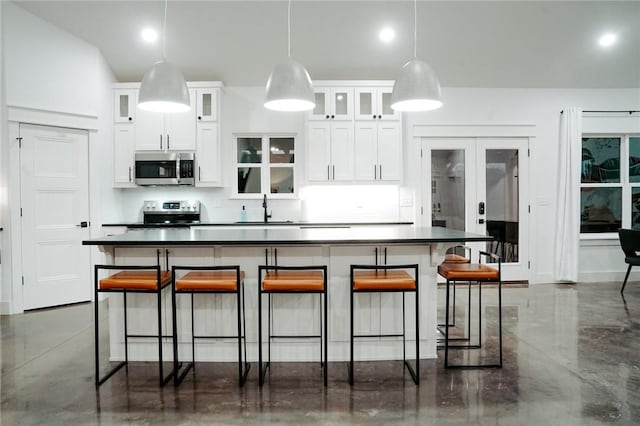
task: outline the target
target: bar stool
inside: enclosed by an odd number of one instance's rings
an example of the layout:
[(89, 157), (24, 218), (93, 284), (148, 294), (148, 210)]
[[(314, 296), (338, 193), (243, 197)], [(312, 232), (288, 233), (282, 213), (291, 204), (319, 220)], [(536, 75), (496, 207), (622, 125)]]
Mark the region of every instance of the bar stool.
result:
[[(457, 245), (447, 249), (443, 263), (448, 264), (467, 264), (471, 262), (471, 248), (463, 245)], [(456, 323), (456, 287), (454, 284), (453, 289), (453, 294), (451, 318), (446, 318), (445, 323), (441, 324), (438, 324), (437, 329), (440, 333), (444, 334), (442, 327), (455, 327)], [(471, 303), (471, 280), (468, 283), (468, 294), (467, 313), (470, 313)], [(457, 338), (449, 340), (461, 340), (468, 341), (468, 338)], [(470, 320), (468, 326), (470, 327)], [(470, 333), (470, 328), (469, 329), (469, 335)]]
[[(94, 274), (95, 291), (94, 306), (95, 369), (95, 383), (98, 387), (123, 367), (128, 371), (128, 337), (145, 338), (158, 338), (159, 382), (161, 387), (170, 380), (174, 372), (165, 377), (163, 367), (163, 337), (170, 337), (162, 335), (162, 290), (168, 287), (171, 282), (171, 273), (166, 270), (161, 270), (160, 261), (160, 250), (157, 250), (157, 264), (144, 266), (114, 265), (95, 265)], [(122, 293), (124, 310), (124, 334), (125, 360), (118, 364), (102, 377), (100, 377), (99, 358), (99, 306), (98, 297), (99, 293)], [(127, 313), (127, 295), (130, 293), (148, 294), (157, 296), (157, 317), (158, 331), (157, 335), (136, 335), (128, 334)], [(121, 270), (106, 278), (99, 280), (99, 270)], [(168, 263), (168, 251), (165, 249), (165, 267)]]
[[(195, 373), (195, 339), (212, 339), (237, 338), (238, 346), (238, 374), (239, 386), (243, 387), (251, 365), (247, 362), (246, 347), (246, 329), (244, 284), (245, 272), (241, 271), (239, 266), (177, 266), (173, 265), (172, 270), (173, 340), (174, 362), (174, 384), (179, 385), (191, 368)], [(237, 316), (237, 335), (195, 335), (194, 294), (223, 294), (236, 296)], [(178, 294), (189, 294), (191, 301), (191, 341), (192, 359), (190, 363), (186, 364), (184, 369), (179, 373), (180, 366), (178, 347), (177, 298)], [(177, 271), (190, 271), (177, 279)]]
[[(350, 265), (350, 343), (349, 382), (353, 386), (354, 378), (354, 339), (369, 337), (403, 337), (403, 363), (407, 368), (415, 384), (419, 386), (419, 300), (418, 265), (413, 263), (408, 265)], [(354, 328), (354, 293), (393, 293), (402, 292), (402, 334), (363, 334), (355, 335)], [(405, 310), (405, 296), (406, 292), (413, 292), (415, 296), (415, 324), (416, 350), (415, 371), (407, 360), (406, 355)], [(414, 271), (413, 278), (406, 270), (410, 269)]]
[[(454, 284), (459, 281), (473, 281), (478, 283), (478, 344), (474, 345), (470, 344), (466, 345), (449, 345), (450, 340), (449, 333), (451, 327), (445, 327), (444, 334), (445, 368), (501, 368), (503, 363), (502, 326), (501, 269), (501, 258), (494, 254), (482, 251), (480, 251), (478, 264), (468, 263), (461, 264), (443, 263), (438, 266), (438, 273), (446, 279), (446, 294), (445, 317), (449, 319), (449, 308), (451, 304), (449, 287), (451, 282)], [(450, 349), (479, 349), (482, 345), (482, 289), (483, 283), (494, 282), (498, 283), (498, 311), (499, 359), (497, 363), (469, 364), (451, 365), (448, 358)], [(483, 256), (494, 261), (498, 264), (498, 268), (491, 267), (481, 263)], [(469, 317), (469, 325), (471, 320)], [(469, 342), (471, 337), (469, 334)]]
[[(259, 385), (263, 386), (266, 373), (270, 367), (271, 357), (271, 339), (276, 338), (316, 338), (320, 339), (321, 365), (323, 366), (324, 386), (328, 385), (328, 354), (327, 347), (328, 343), (327, 306), (327, 266), (275, 266), (259, 265), (258, 306), (258, 343), (259, 365)], [(315, 294), (319, 295), (320, 318), (321, 322), (319, 335), (272, 335), (272, 296), (277, 294)], [(262, 312), (262, 294), (268, 294), (268, 316), (269, 320), (268, 333), (268, 362), (263, 366)]]

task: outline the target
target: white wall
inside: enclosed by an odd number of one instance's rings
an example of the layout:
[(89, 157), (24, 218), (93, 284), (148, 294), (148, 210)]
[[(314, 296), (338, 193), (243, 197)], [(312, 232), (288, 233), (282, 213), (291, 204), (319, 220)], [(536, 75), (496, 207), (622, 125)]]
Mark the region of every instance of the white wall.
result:
[[(4, 4), (0, 1), (0, 228), (5, 228), (4, 218), (8, 217), (7, 214), (7, 184), (8, 156), (5, 151), (8, 134), (6, 122), (5, 79), (4, 80), (5, 70), (4, 26), (2, 25)], [(8, 306), (4, 306), (6, 301), (10, 299), (10, 294), (2, 283), (10, 281), (3, 275), (8, 272), (8, 268), (4, 268), (3, 265), (10, 256), (7, 232), (0, 232), (0, 256), (2, 256), (0, 266), (0, 313), (8, 310)]]
[[(560, 111), (569, 106), (579, 106), (587, 110), (605, 110), (638, 109), (640, 105), (640, 89), (501, 89), (443, 88), (444, 105), (442, 109), (430, 112), (405, 114), (405, 170), (408, 185), (420, 185), (420, 163), (414, 154), (416, 142), (411, 139), (413, 126), (421, 124), (444, 125), (483, 125), (534, 124), (536, 136), (531, 145), (530, 201), (532, 210), (530, 235), (534, 236), (535, 246), (531, 248), (531, 282), (552, 282), (553, 241), (555, 223), (558, 143), (559, 136)], [(581, 280), (622, 279), (624, 268), (620, 250), (616, 241), (612, 248), (583, 247), (581, 251)], [(601, 253), (608, 253), (606, 266), (600, 262), (593, 262)], [(585, 122), (585, 130), (599, 130), (594, 126), (588, 127)]]
[[(119, 194), (103, 183), (111, 180), (112, 134), (112, 106), (111, 85), (115, 80), (109, 67), (98, 49), (37, 17), (10, 2), (2, 2), (2, 35), (5, 70), (4, 79), (6, 90), (5, 94), (8, 107), (18, 107), (63, 113), (94, 120), (96, 130), (90, 132), (89, 140), (90, 184), (90, 211), (93, 235), (101, 231), (97, 223), (110, 220), (120, 220)], [(12, 276), (6, 270), (8, 266), (3, 255), (3, 273), (0, 308), (6, 313), (8, 304), (18, 299), (12, 292), (16, 287), (6, 278)], [(9, 229), (8, 213), (4, 222), (2, 253), (9, 251), (11, 234), (17, 239), (18, 229)], [(2, 161), (6, 161), (10, 141), (5, 135), (2, 139)], [(16, 182), (9, 182), (9, 191), (20, 190)], [(9, 173), (9, 166), (3, 163), (2, 173)], [(1, 121), (3, 128), (6, 124), (6, 115)]]

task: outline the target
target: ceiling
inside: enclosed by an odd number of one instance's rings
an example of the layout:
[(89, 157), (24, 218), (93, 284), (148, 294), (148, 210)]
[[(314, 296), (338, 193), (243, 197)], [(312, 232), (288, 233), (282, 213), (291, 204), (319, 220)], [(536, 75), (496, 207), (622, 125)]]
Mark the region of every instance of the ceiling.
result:
[[(418, 1), (418, 57), (432, 65), (444, 87), (640, 88), (640, 1), (450, 1)], [(264, 85), (273, 67), (287, 56), (287, 1), (199, 1), (171, 0), (168, 7), (167, 38), (167, 58), (181, 68), (187, 80), (220, 80), (229, 85)], [(394, 79), (398, 69), (413, 56), (413, 1), (326, 1), (296, 0), (291, 7), (291, 55), (306, 66), (313, 79)], [(162, 57), (162, 42), (148, 46), (138, 35), (145, 25), (161, 30), (164, 7), (164, 1), (54, 1), (17, 1), (17, 5), (100, 48), (119, 81), (139, 81), (147, 68)], [(611, 50), (599, 47), (596, 40), (605, 30), (617, 33), (619, 41)], [(377, 34), (384, 25), (396, 30), (396, 39), (388, 44), (381, 43)]]

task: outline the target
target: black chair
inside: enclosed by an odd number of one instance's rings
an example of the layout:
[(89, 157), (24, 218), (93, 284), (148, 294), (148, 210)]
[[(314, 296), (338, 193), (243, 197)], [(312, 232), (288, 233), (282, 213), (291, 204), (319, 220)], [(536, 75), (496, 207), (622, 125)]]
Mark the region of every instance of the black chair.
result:
[(622, 249), (625, 255), (625, 263), (629, 265), (625, 277), (621, 290), (619, 291), (623, 294), (632, 266), (640, 266), (640, 230), (623, 229), (619, 229), (619, 238)]

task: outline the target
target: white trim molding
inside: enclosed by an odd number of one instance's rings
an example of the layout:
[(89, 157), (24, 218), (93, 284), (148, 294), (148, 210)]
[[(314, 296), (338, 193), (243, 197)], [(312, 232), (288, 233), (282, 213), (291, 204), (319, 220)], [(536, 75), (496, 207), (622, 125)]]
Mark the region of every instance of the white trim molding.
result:
[(413, 138), (420, 137), (439, 137), (443, 138), (450, 137), (521, 137), (536, 138), (536, 126), (532, 124), (448, 124), (441, 125), (437, 124), (417, 124), (413, 126)]
[(98, 119), (97, 115), (87, 114), (82, 114), (67, 112), (59, 112), (20, 106), (8, 105), (8, 121), (13, 122), (38, 125), (44, 125), (56, 127), (61, 127), (94, 131), (98, 131)]

